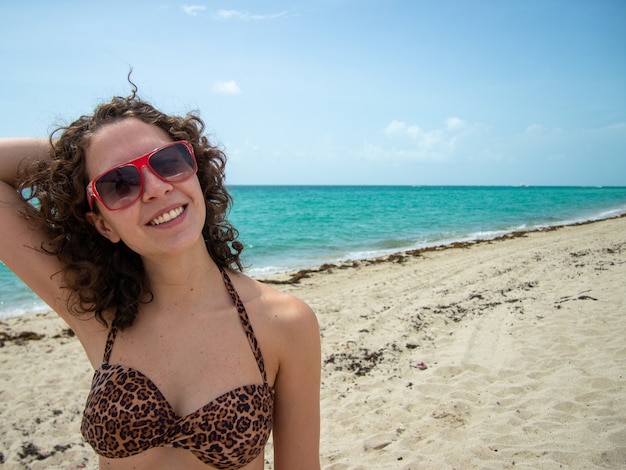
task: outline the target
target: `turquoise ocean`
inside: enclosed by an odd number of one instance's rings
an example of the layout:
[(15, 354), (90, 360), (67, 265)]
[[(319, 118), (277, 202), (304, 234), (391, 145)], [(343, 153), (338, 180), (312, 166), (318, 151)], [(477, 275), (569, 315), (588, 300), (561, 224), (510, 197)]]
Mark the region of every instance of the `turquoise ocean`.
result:
[[(230, 186), (234, 202), (229, 219), (240, 232), (240, 239), (245, 245), (243, 260), (249, 274), (254, 277), (318, 266), (322, 264), (355, 259), (371, 258), (405, 250), (469, 240), (491, 238), (513, 231), (526, 230), (607, 218), (626, 213), (626, 187), (526, 187), (424, 186)], [(0, 263), (0, 318), (48, 310), (45, 305), (4, 266)]]

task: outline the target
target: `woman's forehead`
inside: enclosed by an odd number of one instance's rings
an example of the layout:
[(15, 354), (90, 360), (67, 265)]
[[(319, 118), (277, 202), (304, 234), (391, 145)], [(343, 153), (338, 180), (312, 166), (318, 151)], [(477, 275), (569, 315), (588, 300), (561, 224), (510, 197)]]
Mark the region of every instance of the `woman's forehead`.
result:
[(110, 168), (124, 163), (147, 153), (173, 140), (164, 130), (155, 125), (146, 123), (132, 117), (103, 126), (94, 133), (85, 152), (87, 174), (92, 178)]

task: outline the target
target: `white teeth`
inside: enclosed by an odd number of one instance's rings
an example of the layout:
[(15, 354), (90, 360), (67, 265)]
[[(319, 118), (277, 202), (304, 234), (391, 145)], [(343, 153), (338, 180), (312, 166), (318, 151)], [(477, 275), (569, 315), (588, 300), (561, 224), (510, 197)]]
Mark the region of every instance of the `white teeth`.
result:
[(172, 210), (156, 218), (149, 223), (154, 226), (159, 225), (163, 223), (168, 222), (176, 218), (181, 215), (183, 211), (183, 207), (179, 207)]

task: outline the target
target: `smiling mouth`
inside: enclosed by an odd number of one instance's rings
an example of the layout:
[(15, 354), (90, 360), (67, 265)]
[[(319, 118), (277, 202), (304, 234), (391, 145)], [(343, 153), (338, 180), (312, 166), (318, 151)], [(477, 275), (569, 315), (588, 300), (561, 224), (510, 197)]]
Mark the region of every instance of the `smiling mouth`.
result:
[(148, 223), (152, 226), (157, 226), (175, 219), (181, 215), (184, 211), (184, 207), (182, 206), (163, 214)]

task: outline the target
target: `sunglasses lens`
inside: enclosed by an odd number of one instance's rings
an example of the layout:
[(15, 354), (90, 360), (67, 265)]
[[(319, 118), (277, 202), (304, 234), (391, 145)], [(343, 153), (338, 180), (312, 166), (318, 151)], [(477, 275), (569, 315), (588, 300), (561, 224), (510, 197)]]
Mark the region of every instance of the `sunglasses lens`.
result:
[(135, 166), (129, 165), (118, 168), (107, 173), (100, 177), (95, 183), (96, 189), (103, 203), (110, 209), (120, 208), (131, 203), (139, 196), (141, 188), (141, 181), (138, 169)]
[(196, 167), (194, 158), (190, 151), (184, 143), (178, 143), (158, 151), (151, 156), (149, 162), (150, 167), (163, 179), (172, 182), (183, 180), (195, 173)]

